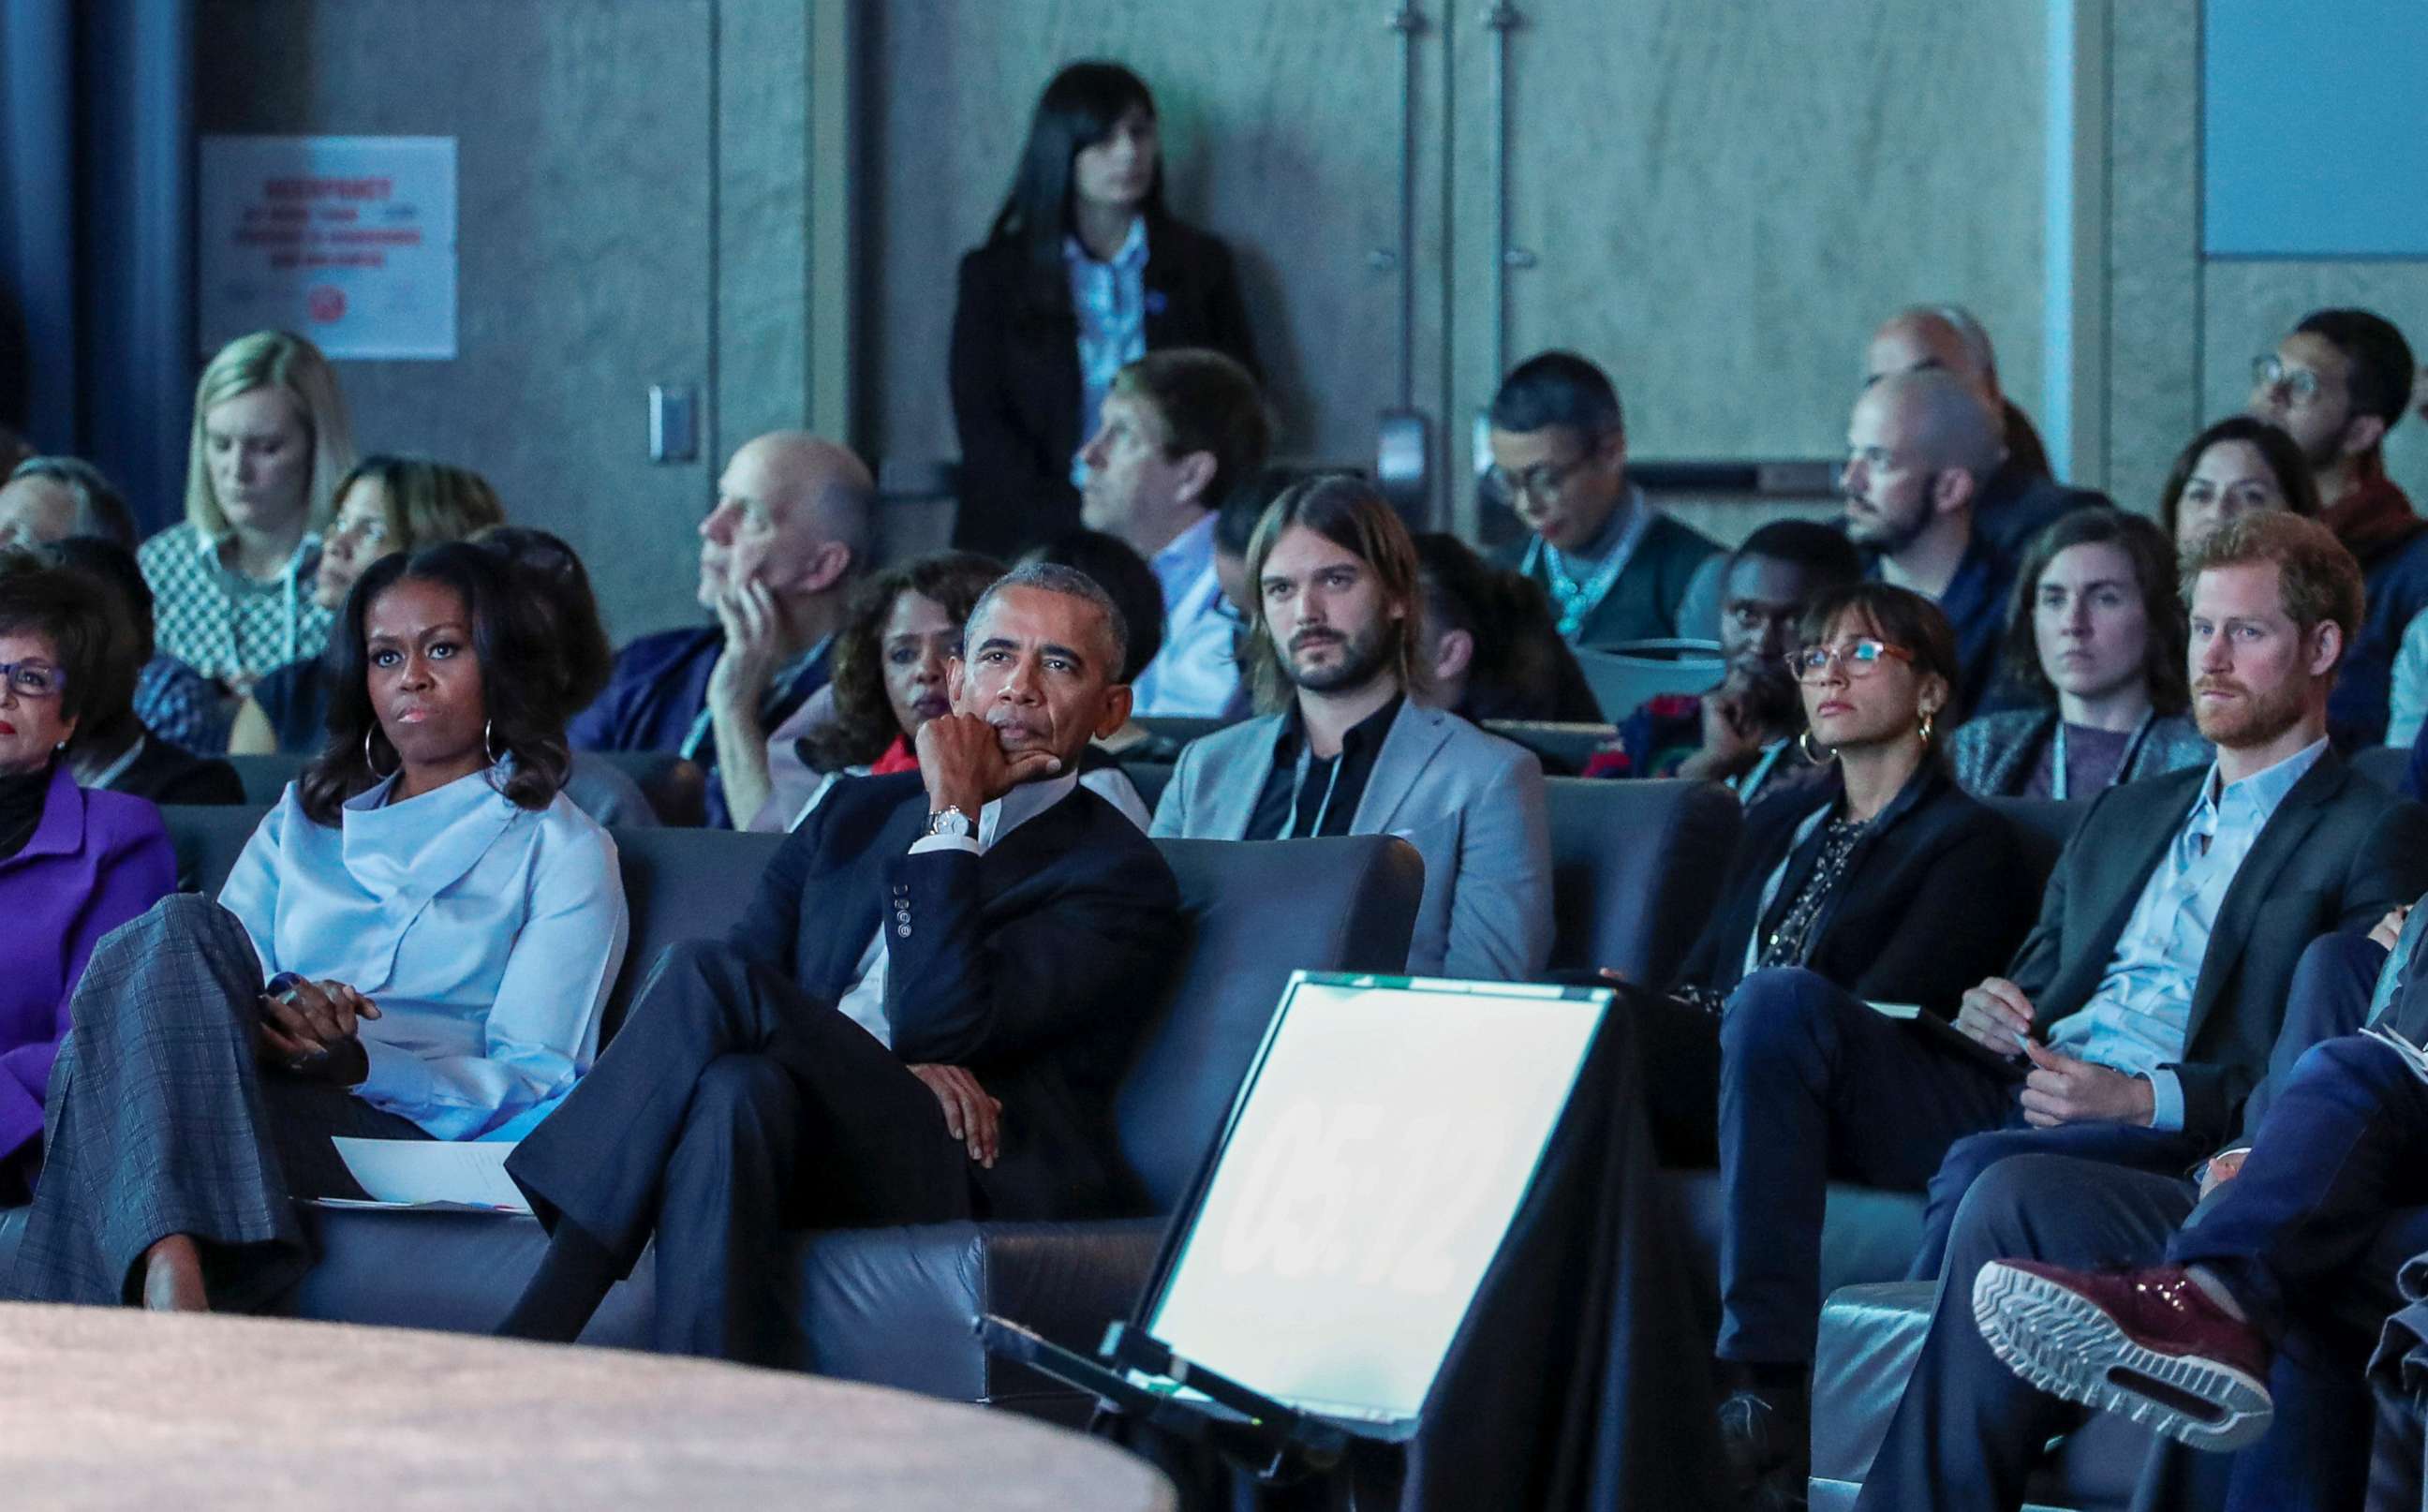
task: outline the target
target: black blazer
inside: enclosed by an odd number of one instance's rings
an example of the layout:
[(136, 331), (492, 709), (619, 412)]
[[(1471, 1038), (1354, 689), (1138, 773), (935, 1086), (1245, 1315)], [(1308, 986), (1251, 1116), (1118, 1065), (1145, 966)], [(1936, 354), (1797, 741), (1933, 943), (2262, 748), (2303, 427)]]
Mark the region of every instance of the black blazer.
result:
[(856, 981), (860, 960), (881, 923), (888, 932), (887, 1011), (894, 1051), (904, 1062), (964, 1065), (1003, 1103), (1002, 1150), (993, 1170), (973, 1170), (994, 1217), (1086, 1217), (1117, 1210), (1129, 1186), (1120, 1175), (1109, 1116), (1113, 1090), (1181, 943), (1177, 882), (1155, 845), (1098, 795), (1081, 787), (1013, 830), (981, 857), (960, 852), (908, 853), (929, 811), (917, 773), (856, 778), (839, 785), (776, 854), (747, 912), (727, 938), (738, 954), (785, 974), (809, 995), (833, 1003)]
[[(1962, 992), (1996, 971), (2029, 929), (2037, 898), (2011, 881), (2027, 871), (2022, 847), (2010, 822), (1963, 792), (1934, 761), (1924, 765), (1858, 843), (1849, 868), (1817, 922), (1805, 965), (1866, 1001), (1915, 1004), (1950, 1017)], [(1844, 788), (1834, 770), (1825, 779), (1768, 796), (1753, 804), (1721, 900), (1682, 968), (1681, 981), (1726, 992), (1739, 981), (1748, 939), (1780, 922), (1818, 861), (1826, 821), (1797, 846), (1795, 831), (1812, 813), (1839, 804)], [(1764, 882), (1784, 858), (1788, 867), (1769, 906), (1757, 920)]]
[[(1082, 381), (1077, 350), (1077, 322), (1065, 299), (1053, 314), (1033, 313), (1025, 291), (1030, 271), (1025, 246), (1008, 239), (977, 247), (961, 258), (950, 351), (950, 386), (960, 449), (959, 501), (953, 545), (1006, 558), (1079, 524), (1077, 495), (1070, 481), (1074, 454), (1087, 438), (1079, 434)], [(1257, 371), (1254, 344), (1231, 255), (1221, 239), (1164, 216), (1148, 223), (1144, 326), (1148, 350), (1200, 346), (1223, 353)]]
[[(2184, 1062), (2174, 1067), (2184, 1090), (2186, 1130), (2210, 1145), (2233, 1130), (2241, 1105), (2267, 1069), (2296, 963), (2314, 936), (2336, 929), (2368, 929), (2392, 907), (2428, 891), (2428, 812), (2365, 781), (2329, 751), (2295, 784), (2261, 832), (2226, 892), (2195, 982)], [(2096, 797), (2058, 859), (2037, 922), (2007, 974), (2033, 1002), (2035, 1028), (2042, 1032), (2088, 1003), (2105, 976), (2118, 941), (2151, 875), (2163, 859), (2209, 774), (2205, 766), (2111, 787)]]

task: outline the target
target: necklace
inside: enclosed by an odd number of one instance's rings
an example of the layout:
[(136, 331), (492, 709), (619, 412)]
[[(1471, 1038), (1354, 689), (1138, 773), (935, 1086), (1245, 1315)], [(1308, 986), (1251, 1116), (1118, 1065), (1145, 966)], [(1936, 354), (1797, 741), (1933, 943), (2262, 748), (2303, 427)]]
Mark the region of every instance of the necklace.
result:
[(1544, 579), (1558, 612), (1558, 632), (1563, 639), (1573, 644), (1581, 633), (1585, 620), (1608, 595), (1628, 564), (1647, 524), (1647, 510), (1636, 509), (1617, 541), (1590, 575), (1582, 581), (1571, 570), (1566, 554), (1547, 544), (1538, 534), (1530, 543), (1520, 565), (1520, 572), (1532, 576), (1538, 562), (1544, 567)]

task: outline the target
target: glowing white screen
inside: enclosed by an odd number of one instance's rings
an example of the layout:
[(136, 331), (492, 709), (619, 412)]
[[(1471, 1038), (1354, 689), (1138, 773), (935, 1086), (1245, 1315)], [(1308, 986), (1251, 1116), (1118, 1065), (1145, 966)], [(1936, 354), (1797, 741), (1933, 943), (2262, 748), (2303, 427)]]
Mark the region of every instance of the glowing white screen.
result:
[(1415, 1416), (1526, 1189), (1600, 1021), (1601, 1003), (1496, 987), (1466, 991), (1298, 984), (1149, 1326), (1174, 1352), (1296, 1407), (1334, 1415), (1386, 1421)]

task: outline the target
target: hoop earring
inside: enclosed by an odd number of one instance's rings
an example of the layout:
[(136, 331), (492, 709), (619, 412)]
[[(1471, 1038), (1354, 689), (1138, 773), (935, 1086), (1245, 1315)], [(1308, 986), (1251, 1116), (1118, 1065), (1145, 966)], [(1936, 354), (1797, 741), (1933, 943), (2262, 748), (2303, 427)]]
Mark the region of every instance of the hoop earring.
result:
[(377, 731), (376, 725), (365, 731), (364, 752), (366, 769), (376, 779), (383, 779), (391, 774), (382, 773), (378, 770), (372, 752), (372, 742)]
[(1796, 744), (1799, 752), (1811, 765), (1824, 765), (1836, 760), (1836, 752), (1832, 750), (1816, 750), (1812, 731), (1809, 727), (1799, 734)]
[(1919, 726), (1919, 734), (1923, 743), (1928, 746), (1932, 742), (1934, 728), (1934, 711), (1927, 708), (1922, 711)]
[(494, 751), (491, 735), (493, 721), (484, 718), (484, 751), (491, 765), (497, 764), (501, 759), (499, 754)]

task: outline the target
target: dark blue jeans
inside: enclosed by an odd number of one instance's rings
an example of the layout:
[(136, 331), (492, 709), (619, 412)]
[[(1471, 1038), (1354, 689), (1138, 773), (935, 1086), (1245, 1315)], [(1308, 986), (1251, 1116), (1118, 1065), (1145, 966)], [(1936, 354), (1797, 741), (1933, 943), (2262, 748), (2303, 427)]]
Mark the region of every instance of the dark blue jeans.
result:
[(1895, 1190), (1921, 1191), (1954, 1141), (2007, 1123), (2012, 1111), (2012, 1089), (1989, 1070), (1931, 1042), (1912, 1026), (1882, 1016), (1825, 978), (1801, 968), (1777, 968), (1749, 975), (1732, 994), (1721, 1025), (1720, 1161), (1724, 1196), (1721, 1273), (1723, 1319), (1717, 1352), (1725, 1359), (1766, 1364), (1811, 1360), (1820, 1308), (1820, 1250), (1827, 1184), (1832, 1176)]

